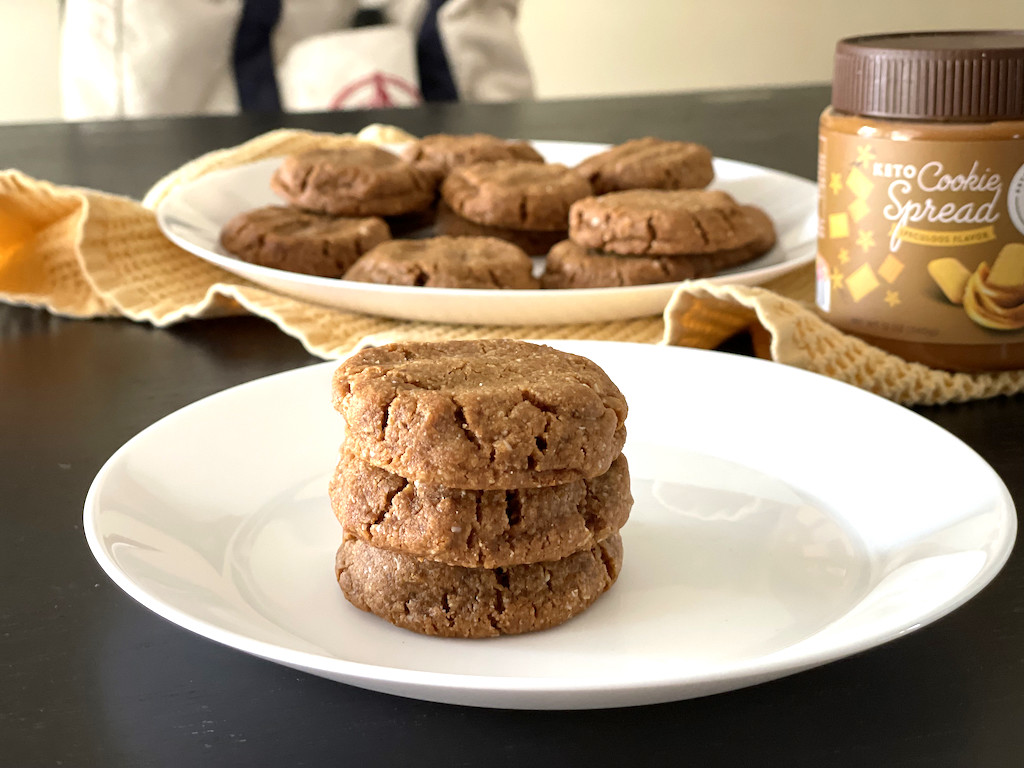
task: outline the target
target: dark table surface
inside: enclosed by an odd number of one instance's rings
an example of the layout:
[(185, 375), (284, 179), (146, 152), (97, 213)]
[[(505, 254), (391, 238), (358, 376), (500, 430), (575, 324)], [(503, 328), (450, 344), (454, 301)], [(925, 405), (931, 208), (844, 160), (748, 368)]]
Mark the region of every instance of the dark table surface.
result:
[[(770, 683), (701, 699), (629, 709), (564, 712), (502, 711), (434, 704), (374, 693), (292, 671), (193, 635), (142, 608), (104, 576), (85, 545), (81, 517), (86, 490), (102, 463), (125, 441), (159, 418), (203, 396), (263, 375), (317, 362), (295, 341), (259, 318), (236, 318), (185, 323), (165, 330), (119, 320), (73, 321), (26, 308), (0, 308), (0, 766), (385, 765), (641, 764), (829, 766), (1024, 765), (1024, 561), (1017, 550), (994, 582), (966, 605), (932, 625), (873, 650)], [(352, 114), (177, 119), (0, 128), (0, 167), (15, 167), (40, 178), (139, 197), (159, 177), (201, 152), (232, 145), (280, 125), (344, 132), (374, 120), (395, 124), (415, 133), (486, 131), (504, 136), (615, 142), (644, 134), (705, 142), (717, 154), (814, 178), (817, 117), (829, 97), (825, 87), (802, 88), (493, 106), (438, 105), (415, 110)], [(1018, 508), (1024, 503), (1024, 396), (916, 410), (972, 445), (1005, 480)]]

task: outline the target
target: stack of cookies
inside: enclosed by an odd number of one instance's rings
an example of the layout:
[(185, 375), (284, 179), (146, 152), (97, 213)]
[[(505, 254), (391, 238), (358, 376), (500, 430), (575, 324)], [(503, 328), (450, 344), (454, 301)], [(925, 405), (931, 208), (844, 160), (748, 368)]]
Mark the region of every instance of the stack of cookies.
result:
[(588, 288), (635, 285), (686, 280), (709, 276), (756, 258), (770, 250), (775, 242), (775, 231), (771, 220), (764, 211), (754, 206), (741, 206), (728, 193), (718, 190), (670, 190), (636, 189), (587, 198), (574, 204), (569, 215), (569, 239), (554, 246), (549, 254), (541, 280), (544, 288)]
[(453, 637), (484, 637), (550, 628), (583, 611), (615, 582), (622, 562), (620, 531), (632, 505), (627, 464), (620, 451), (625, 439), (626, 404), (622, 394), (599, 367), (585, 358), (513, 339), (388, 345), (366, 350), (341, 363), (333, 378), (333, 404), (345, 419), (345, 436), (330, 492), (332, 507), (344, 530), (336, 561), (336, 576), (348, 601), (398, 626), (425, 634)]
[(769, 217), (759, 207), (739, 205), (728, 193), (703, 189), (714, 179), (712, 156), (708, 148), (692, 143), (648, 138), (629, 141), (586, 159), (574, 170), (588, 180), (597, 195), (576, 201), (569, 211), (568, 238), (551, 248), (541, 280), (545, 289), (614, 287), (678, 281), (709, 276), (763, 255), (775, 245), (775, 229)]
[(438, 234), (457, 236), (480, 236), (501, 239), (513, 244), (529, 254), (546, 254), (551, 245), (565, 237), (569, 204), (592, 193), (591, 185), (564, 165), (546, 163), (534, 147), (524, 141), (508, 141), (485, 134), (460, 135), (438, 134), (419, 139), (403, 149), (402, 156), (437, 179), (440, 187), (436, 226)]

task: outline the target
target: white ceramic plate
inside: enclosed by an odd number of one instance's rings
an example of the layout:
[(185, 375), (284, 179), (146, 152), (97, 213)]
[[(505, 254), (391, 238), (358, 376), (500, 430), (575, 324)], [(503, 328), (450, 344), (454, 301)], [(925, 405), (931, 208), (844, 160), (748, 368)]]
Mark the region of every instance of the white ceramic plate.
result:
[[(564, 291), (451, 289), (380, 285), (304, 275), (250, 264), (232, 257), (219, 245), (219, 234), (226, 221), (244, 210), (283, 202), (270, 191), (269, 179), (281, 160), (271, 159), (209, 174), (173, 190), (157, 208), (157, 219), (165, 235), (179, 246), (228, 271), (277, 292), (343, 310), (420, 321), (478, 324), (550, 324), (606, 321), (661, 314), (678, 283), (618, 288), (578, 289)], [(716, 158), (714, 186), (730, 192), (738, 201), (763, 207), (775, 221), (778, 237), (777, 247), (760, 258), (710, 279), (754, 285), (813, 261), (816, 248), (816, 186), (808, 180), (750, 164)], [(539, 141), (533, 144), (550, 161), (573, 165), (608, 145)]]
[(120, 449), (99, 472), (86, 499), (85, 528), (94, 556), (117, 584), (148, 608), (189, 630), (254, 655), (352, 685), (426, 700), (509, 708), (591, 708), (642, 704), (700, 696), (769, 680), (857, 652), (919, 628), (962, 604), (992, 579), (1008, 557), (1017, 527), (1012, 501), (996, 473), (964, 443), (911, 411), (832, 380), (778, 364), (722, 353), (607, 342), (556, 342), (601, 364), (619, 385), (630, 403), (627, 448), (636, 503), (623, 533), (625, 564), (617, 584), (581, 616), (546, 632), (484, 640), (433, 639), (396, 628), (347, 604), (334, 580), (333, 561), (341, 535), (325, 494), (343, 427), (328, 403), (331, 362), (265, 378), (202, 400), (150, 426)]

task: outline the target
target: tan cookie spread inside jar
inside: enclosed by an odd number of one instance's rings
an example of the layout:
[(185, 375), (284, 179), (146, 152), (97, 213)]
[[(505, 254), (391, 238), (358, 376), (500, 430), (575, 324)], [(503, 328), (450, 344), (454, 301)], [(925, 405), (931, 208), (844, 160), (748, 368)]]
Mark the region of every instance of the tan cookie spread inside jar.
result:
[(820, 311), (833, 324), (903, 358), (941, 369), (969, 371), (1024, 369), (1024, 31), (899, 33), (846, 39), (837, 43), (831, 106), (820, 117), (818, 164), (819, 218), (816, 299)]

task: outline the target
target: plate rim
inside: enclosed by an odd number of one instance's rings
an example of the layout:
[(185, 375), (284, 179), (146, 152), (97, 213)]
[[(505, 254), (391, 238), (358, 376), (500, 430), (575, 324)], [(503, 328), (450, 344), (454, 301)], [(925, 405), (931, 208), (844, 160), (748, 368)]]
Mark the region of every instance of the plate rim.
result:
[[(524, 694), (577, 697), (583, 694), (603, 693), (611, 697), (628, 692), (654, 694), (640, 697), (639, 703), (656, 703), (706, 695), (699, 693), (663, 696), (683, 690), (718, 683), (711, 693), (730, 690), (792, 674), (880, 646), (932, 624), (970, 601), (998, 576), (1012, 552), (1018, 528), (1014, 502), (1004, 481), (990, 464), (965, 441), (916, 412), (847, 383), (771, 361), (708, 350), (617, 341), (587, 340), (545, 340), (538, 342), (567, 347), (614, 346), (661, 349), (698, 358), (725, 355), (771, 371), (827, 387), (838, 387), (849, 395), (869, 399), (879, 407), (897, 409), (914, 422), (938, 431), (972, 455), (992, 480), (999, 528), (1005, 532), (992, 556), (955, 596), (921, 614), (914, 614), (912, 626), (889, 629), (791, 658), (786, 653), (793, 645), (762, 656), (729, 663), (727, 671), (718, 668), (672, 677), (623, 675), (595, 678), (542, 676), (534, 677), (464, 674), (402, 668), (362, 662), (287, 647), (224, 628), (190, 614), (150, 594), (115, 562), (99, 539), (98, 496), (108, 475), (149, 431), (191, 409), (203, 407), (217, 399), (231, 396), (239, 389), (257, 387), (266, 382), (300, 375), (315, 375), (311, 371), (337, 367), (338, 361), (320, 362), (270, 374), (206, 395), (161, 417), (132, 436), (106, 460), (94, 478), (84, 499), (83, 526), (88, 546), (103, 571), (126, 594), (157, 615), (201, 637), (260, 658), (314, 674), (331, 673), (330, 679), (374, 690), (387, 690), (369, 684), (400, 684), (406, 692), (388, 691), (406, 697), (490, 707), (520, 707), (517, 703), (486, 704), (422, 695), (434, 691), (503, 695)], [(615, 702), (558, 706), (561, 710), (623, 706)], [(526, 708), (539, 709), (544, 707), (533, 704)]]

